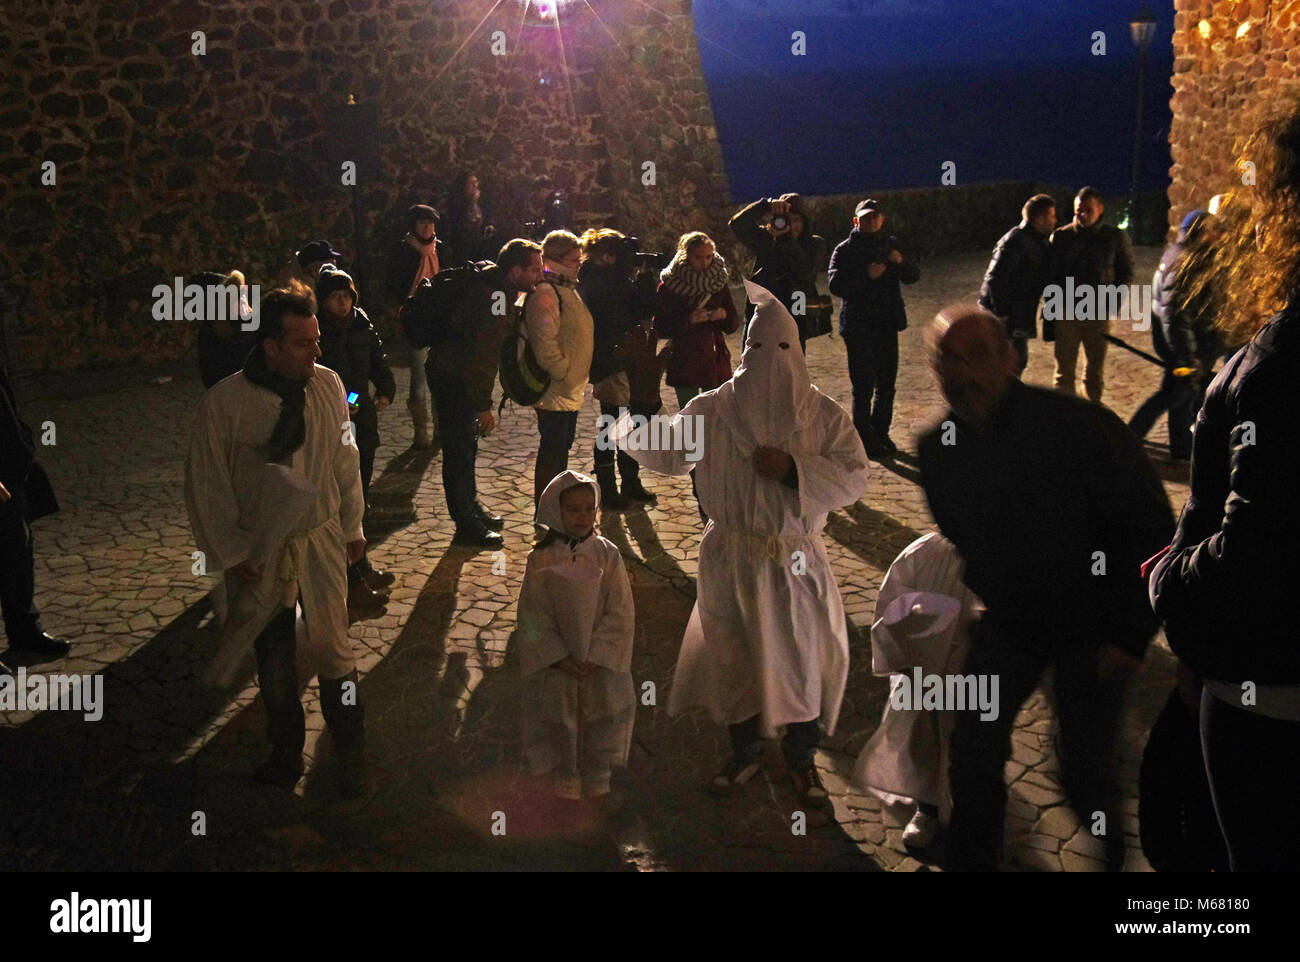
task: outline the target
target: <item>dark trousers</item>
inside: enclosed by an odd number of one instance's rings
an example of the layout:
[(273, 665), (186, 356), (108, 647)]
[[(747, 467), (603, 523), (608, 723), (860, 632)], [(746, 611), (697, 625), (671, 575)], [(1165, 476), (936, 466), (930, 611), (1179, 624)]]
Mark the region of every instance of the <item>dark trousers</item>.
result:
[(852, 410), (854, 424), (865, 446), (871, 448), (888, 438), (892, 420), (896, 380), (899, 362), (898, 331), (890, 325), (879, 324), (843, 330), (842, 335), (846, 347), (853, 399)]
[[(294, 608), (283, 608), (271, 621), (257, 638), (255, 644), (260, 692), (267, 718), (266, 732), (275, 759), (295, 767), (300, 766), (305, 740), (305, 713), (302, 705), (294, 660), (296, 643)], [(319, 696), (325, 719), (340, 753), (360, 752), (364, 737), (363, 712), (356, 687), (357, 677), (354, 670), (350, 675), (335, 679), (319, 678)], [(344, 686), (348, 681), (353, 685), (350, 691)]]
[(542, 493), (551, 480), (567, 468), (568, 456), (576, 434), (578, 412), (537, 410), (538, 425), (540, 438), (535, 468), (535, 504), (539, 503)]
[(1139, 438), (1145, 438), (1161, 415), (1168, 411), (1170, 457), (1175, 458), (1190, 458), (1192, 447), (1191, 427), (1203, 399), (1207, 381), (1189, 377), (1177, 377), (1167, 370), (1162, 378), (1159, 389), (1140, 406), (1129, 422), (1129, 426)]
[(1020, 337), (1012, 337), (1011, 341), (1017, 357), (1017, 376), (1022, 375), (1028, 364), (1028, 338)]
[(26, 641), (43, 632), (38, 610), (34, 604), (34, 554), (32, 530), (26, 519), (26, 502), (19, 491), (9, 502), (0, 506), (0, 602), (6, 634), (11, 645)]
[[(819, 721), (815, 719), (810, 721), (788, 724), (782, 744), (783, 755), (789, 768), (796, 771), (807, 768), (814, 763), (815, 753), (822, 736)], [(760, 716), (756, 715), (740, 723), (728, 727), (734, 756), (747, 762), (757, 761), (762, 752), (762, 738), (760, 732)]]
[(462, 383), (451, 377), (429, 378), (442, 441), (442, 477), (449, 514), (458, 529), (475, 527), (480, 524), (475, 507), (477, 500), (476, 473), (477, 441), (477, 413)]
[(1000, 855), (1007, 797), (1003, 771), (1011, 750), (1010, 735), (1017, 712), (1033, 692), (1047, 667), (1054, 668), (1054, 706), (1058, 723), (1062, 787), (1077, 816), (1086, 827), (1092, 826), (1095, 812), (1104, 812), (1107, 844), (1122, 846), (1124, 837), (1115, 775), (1117, 735), (1125, 686), (1123, 682), (1107, 682), (1098, 678), (1096, 648), (1082, 643), (1052, 645), (1042, 633), (995, 628), (986, 618), (974, 628), (974, 636), (963, 674), (999, 676), (998, 718), (982, 721), (978, 710), (959, 711), (952, 739), (950, 768), (953, 811), (947, 846), (948, 869), (956, 871), (993, 871)]
[(1293, 871), (1300, 854), (1300, 829), (1297, 825), (1296, 799), (1300, 797), (1300, 768), (1294, 762), (1300, 750), (1300, 723), (1270, 718), (1227, 703), (1205, 691), (1202, 696), (1200, 716), (1202, 746), (1215, 809), (1228, 849), (1231, 871)]
[[(618, 473), (624, 483), (635, 481), (639, 478), (639, 462), (621, 449), (616, 452), (608, 447), (602, 448), (598, 438), (593, 450), (593, 459), (594, 469), (599, 473), (602, 468), (611, 468), (617, 459)], [(660, 408), (661, 404), (656, 406), (628, 405), (629, 413), (634, 416), (639, 415), (649, 418)], [(600, 401), (601, 414), (616, 421), (620, 414), (619, 406)]]

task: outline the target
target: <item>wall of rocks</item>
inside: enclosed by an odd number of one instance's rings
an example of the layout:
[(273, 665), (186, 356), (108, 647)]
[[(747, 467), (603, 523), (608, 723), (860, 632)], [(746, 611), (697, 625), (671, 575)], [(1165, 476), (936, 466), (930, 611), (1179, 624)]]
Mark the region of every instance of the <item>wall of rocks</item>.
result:
[(1240, 158), (1233, 145), (1257, 128), (1259, 120), (1283, 89), (1295, 90), (1300, 83), (1300, 0), (1176, 0), (1174, 43), (1173, 107), (1174, 117), (1170, 135), (1172, 157), (1169, 222), (1172, 233), (1188, 211), (1205, 206), (1214, 194), (1243, 187), (1244, 172), (1237, 169)]
[[(0, 56), (11, 67), (0, 81), (0, 273), (7, 353), (33, 372), (180, 358), (193, 352), (193, 324), (152, 320), (152, 286), (203, 269), (243, 268), (252, 283), (270, 284), (292, 250), (311, 238), (329, 237), (366, 284), (362, 296), (381, 318), (384, 252), (404, 231), (402, 212), (413, 202), (432, 202), (464, 166), (478, 171), (491, 218), (509, 235), (524, 220), (529, 183), (543, 173), (565, 183), (583, 225), (612, 224), (661, 244), (686, 227), (719, 231), (726, 218), (726, 182), (687, 1), (594, 0), (562, 9), (560, 27), (521, 0), (217, 0), (179, 4), (165, 0), (31, 0), (6, 11)], [(342, 160), (358, 164), (357, 187), (343, 185)]]

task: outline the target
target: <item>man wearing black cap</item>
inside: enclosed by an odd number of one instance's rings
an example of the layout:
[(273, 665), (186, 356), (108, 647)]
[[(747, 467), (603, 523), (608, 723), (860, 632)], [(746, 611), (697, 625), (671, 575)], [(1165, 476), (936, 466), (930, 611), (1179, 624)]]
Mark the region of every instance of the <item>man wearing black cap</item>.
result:
[(838, 327), (845, 344), (853, 395), (853, 420), (870, 458), (878, 460), (894, 456), (898, 450), (890, 436), (899, 355), (898, 334), (908, 326), (900, 284), (914, 284), (919, 278), (919, 267), (903, 253), (897, 237), (882, 230), (886, 219), (878, 201), (868, 198), (855, 208), (854, 227), (849, 237), (835, 248), (827, 271), (831, 294), (843, 298)]
[(276, 285), (282, 287), (297, 283), (303, 284), (310, 289), (314, 288), (320, 267), (326, 263), (337, 263), (343, 253), (334, 249), (328, 240), (318, 239), (306, 244), (291, 256), (277, 278)]
[(58, 509), (46, 475), (35, 459), (35, 445), (32, 430), (18, 417), (14, 393), (4, 366), (0, 363), (0, 607), (10, 650), (19, 653), (30, 653), (53, 659), (66, 656), (70, 647), (67, 641), (52, 637), (44, 631), (34, 601), (35, 579), (31, 521)]
[[(399, 306), (417, 289), (423, 279), (435, 277), (442, 267), (450, 264), (450, 253), (445, 243), (436, 237), (437, 211), (429, 205), (417, 204), (408, 209), (410, 228), (405, 237), (393, 248), (388, 267), (388, 293)], [(408, 357), (410, 373), (410, 389), (408, 404), (414, 426), (414, 445), (419, 448), (431, 448), (434, 442), (434, 422), (425, 367), (429, 350), (408, 345)]]

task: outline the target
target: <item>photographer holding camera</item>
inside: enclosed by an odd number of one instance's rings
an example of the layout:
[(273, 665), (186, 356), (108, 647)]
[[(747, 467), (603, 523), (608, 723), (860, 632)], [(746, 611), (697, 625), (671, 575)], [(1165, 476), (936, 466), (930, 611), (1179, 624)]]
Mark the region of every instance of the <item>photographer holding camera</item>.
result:
[(914, 284), (920, 277), (918, 266), (902, 252), (898, 238), (884, 231), (885, 216), (878, 201), (867, 198), (856, 207), (851, 235), (834, 249), (828, 270), (830, 292), (843, 299), (838, 326), (845, 343), (853, 395), (853, 420), (869, 456), (876, 461), (891, 457), (899, 451), (889, 436), (899, 358), (898, 335), (908, 325), (900, 284)]
[[(755, 269), (750, 279), (773, 293), (786, 307), (798, 324), (801, 349), (808, 339), (829, 332), (829, 315), (815, 312), (819, 297), (816, 285), (817, 268), (826, 242), (810, 232), (800, 195), (787, 192), (776, 199), (764, 198), (745, 207), (732, 218), (729, 225), (735, 235), (755, 257)], [(747, 323), (753, 314), (754, 305), (748, 302), (746, 310)], [(801, 303), (796, 303), (795, 292), (802, 292)]]

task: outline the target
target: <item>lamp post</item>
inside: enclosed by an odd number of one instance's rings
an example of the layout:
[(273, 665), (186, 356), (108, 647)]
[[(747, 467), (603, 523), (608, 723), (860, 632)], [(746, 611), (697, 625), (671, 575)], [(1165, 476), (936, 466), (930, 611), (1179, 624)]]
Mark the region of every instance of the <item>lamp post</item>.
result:
[(1131, 36), (1138, 54), (1136, 112), (1134, 146), (1132, 165), (1132, 184), (1130, 202), (1130, 224), (1135, 242), (1140, 239), (1139, 201), (1146, 79), (1146, 71), (1149, 49), (1155, 30), (1157, 21), (1148, 9), (1144, 9), (1130, 24)]

